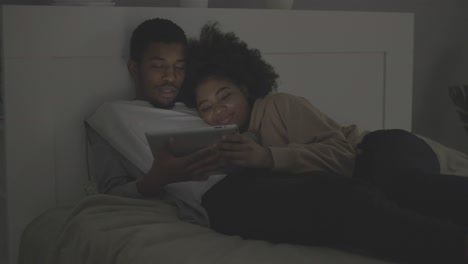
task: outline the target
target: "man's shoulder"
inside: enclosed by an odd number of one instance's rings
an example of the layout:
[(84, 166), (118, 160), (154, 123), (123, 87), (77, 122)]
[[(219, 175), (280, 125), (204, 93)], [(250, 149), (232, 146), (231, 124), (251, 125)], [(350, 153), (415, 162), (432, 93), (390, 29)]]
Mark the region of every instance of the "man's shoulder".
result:
[(193, 108), (191, 108), (187, 107), (184, 103), (180, 102), (176, 102), (173, 108), (171, 109), (174, 111), (185, 113), (192, 115), (198, 116), (198, 111)]
[(174, 107), (170, 109), (163, 109), (154, 107), (153, 105), (146, 101), (140, 100), (120, 100), (118, 101), (106, 102), (101, 105), (95, 112), (104, 112), (116, 114), (117, 113), (132, 113), (130, 112), (139, 113), (146, 112), (161, 115), (186, 114), (193, 116), (199, 116), (196, 110), (189, 108), (184, 104), (179, 102), (175, 103)]
[(102, 103), (100, 107), (119, 107), (128, 106), (147, 107), (152, 107), (150, 103), (146, 101), (138, 100), (117, 100), (115, 101), (106, 101)]

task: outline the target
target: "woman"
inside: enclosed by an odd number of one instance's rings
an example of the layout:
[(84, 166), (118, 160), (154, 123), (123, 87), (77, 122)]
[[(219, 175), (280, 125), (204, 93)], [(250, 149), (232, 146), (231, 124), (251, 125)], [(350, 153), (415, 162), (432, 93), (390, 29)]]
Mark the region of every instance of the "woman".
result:
[[(237, 124), (241, 131), (253, 134), (256, 139), (239, 135), (228, 136), (217, 145), (222, 160), (227, 164), (251, 169), (230, 175), (212, 187), (203, 197), (203, 205), (207, 211), (213, 228), (222, 233), (241, 236), (248, 239), (261, 239), (270, 241), (333, 247), (352, 251), (398, 262), (437, 263), (467, 263), (467, 228), (468, 182), (466, 178), (438, 174), (437, 159), (429, 147), (410, 133), (402, 131), (382, 131), (360, 134), (355, 126), (342, 127), (302, 98), (282, 93), (270, 94), (276, 87), (277, 75), (272, 67), (263, 60), (258, 50), (250, 49), (232, 33), (221, 33), (214, 23), (202, 28), (200, 40), (191, 42), (188, 74), (184, 89), (187, 93), (186, 103), (197, 108), (202, 118), (210, 125)], [(391, 155), (375, 155), (391, 148), (377, 144), (382, 136), (395, 139), (417, 152), (415, 156), (393, 147)], [(387, 166), (389, 158), (394, 158), (393, 164), (381, 172), (376, 165)], [(363, 154), (356, 155), (361, 147)]]

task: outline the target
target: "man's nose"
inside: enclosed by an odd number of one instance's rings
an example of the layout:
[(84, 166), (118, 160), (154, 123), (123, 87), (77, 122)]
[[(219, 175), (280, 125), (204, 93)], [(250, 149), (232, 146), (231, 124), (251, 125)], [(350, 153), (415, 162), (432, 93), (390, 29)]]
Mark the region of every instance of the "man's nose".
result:
[(174, 82), (176, 78), (175, 73), (175, 71), (173, 67), (167, 67), (165, 71), (164, 79), (169, 82)]

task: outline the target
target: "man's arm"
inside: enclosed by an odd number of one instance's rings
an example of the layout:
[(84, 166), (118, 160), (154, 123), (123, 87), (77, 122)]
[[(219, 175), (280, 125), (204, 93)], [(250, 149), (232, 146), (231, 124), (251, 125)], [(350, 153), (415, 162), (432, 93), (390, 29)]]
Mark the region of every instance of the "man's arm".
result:
[(173, 183), (189, 181), (202, 181), (207, 179), (207, 172), (209, 172), (220, 168), (219, 156), (215, 146), (209, 146), (203, 149), (197, 151), (187, 156), (177, 157), (172, 154), (176, 143), (172, 137), (160, 152), (156, 154), (151, 168), (144, 177), (137, 181), (137, 187), (140, 193), (144, 196), (149, 196), (154, 194), (154, 192), (169, 184)]
[(146, 198), (158, 196), (166, 184), (178, 182), (204, 180), (207, 178), (205, 173), (219, 168), (218, 156), (214, 146), (211, 146), (184, 157), (176, 157), (171, 154), (173, 146), (177, 143), (172, 141), (168, 143), (163, 151), (156, 157), (150, 170), (145, 174), (121, 154), (117, 151), (103, 138), (93, 130), (89, 126), (87, 130), (92, 152), (92, 163), (94, 170), (94, 179), (97, 183), (98, 191), (102, 193), (134, 198)]
[(87, 135), (90, 148), (90, 164), (93, 168), (93, 179), (96, 183), (99, 194), (100, 193), (108, 194), (132, 198), (145, 198), (139, 191), (137, 185), (138, 180), (144, 177), (144, 173), (140, 170), (132, 163), (110, 145), (107, 141), (91, 128), (87, 126)]

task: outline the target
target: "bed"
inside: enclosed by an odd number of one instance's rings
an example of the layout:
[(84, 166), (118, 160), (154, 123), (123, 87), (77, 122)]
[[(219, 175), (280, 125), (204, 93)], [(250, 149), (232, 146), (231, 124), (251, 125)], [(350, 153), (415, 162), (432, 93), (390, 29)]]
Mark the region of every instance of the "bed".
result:
[[(1, 191), (5, 197), (0, 205), (5, 208), (4, 242), (8, 245), (9, 263), (60, 263), (346, 263), (383, 263), (377, 260), (326, 249), (285, 245), (275, 245), (260, 241), (244, 241), (237, 237), (222, 236), (202, 227), (182, 222), (177, 219), (174, 206), (160, 201), (145, 201), (100, 195), (86, 196), (88, 177), (83, 120), (105, 101), (132, 98), (131, 82), (126, 70), (129, 37), (133, 29), (146, 18), (163, 17), (176, 21), (190, 36), (195, 36), (206, 21), (218, 20), (223, 30), (233, 31), (252, 46), (260, 49), (280, 74), (280, 90), (306, 97), (316, 106), (342, 124), (356, 124), (363, 129), (396, 128), (411, 130), (413, 35), (413, 15), (406, 13), (389, 13), (281, 10), (150, 8), (136, 7), (2, 6), (1, 15), (3, 86), (5, 117), (4, 135), (5, 153)], [(110, 221), (118, 217), (123, 221)]]

